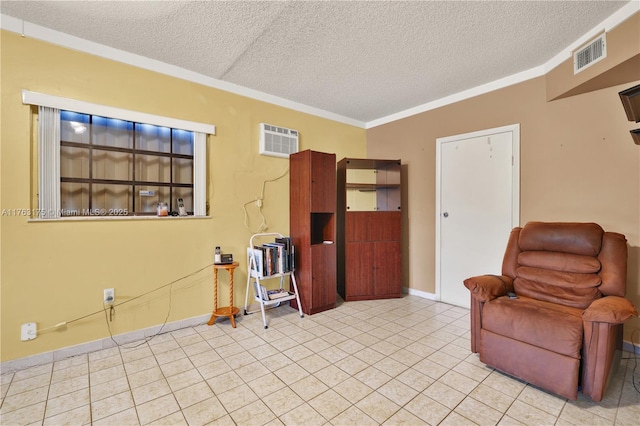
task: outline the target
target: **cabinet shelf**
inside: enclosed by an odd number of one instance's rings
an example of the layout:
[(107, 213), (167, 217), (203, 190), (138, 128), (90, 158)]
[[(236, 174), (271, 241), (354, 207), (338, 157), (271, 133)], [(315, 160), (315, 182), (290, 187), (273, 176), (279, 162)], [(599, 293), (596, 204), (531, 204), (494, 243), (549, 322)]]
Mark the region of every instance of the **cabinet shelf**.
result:
[(344, 158), (345, 164), (348, 169), (373, 170), (384, 170), (401, 166), (401, 160), (372, 159), (350, 158)]
[(346, 158), (339, 162), (337, 171), (339, 184), (339, 203), (338, 210), (359, 211), (398, 211), (401, 207), (401, 160), (358, 159)]
[(375, 191), (379, 189), (399, 189), (401, 185), (399, 184), (384, 184), (362, 183), (346, 183), (346, 189), (348, 190), (371, 191)]

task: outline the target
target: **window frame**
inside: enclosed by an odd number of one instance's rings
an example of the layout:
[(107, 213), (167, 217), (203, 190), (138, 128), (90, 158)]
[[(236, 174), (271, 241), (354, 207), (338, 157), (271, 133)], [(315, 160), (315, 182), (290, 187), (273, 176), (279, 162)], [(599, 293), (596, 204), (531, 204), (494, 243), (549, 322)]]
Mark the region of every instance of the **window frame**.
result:
[[(22, 89), (22, 104), (35, 105), (39, 106), (38, 133), (38, 208), (33, 211), (32, 218), (44, 220), (78, 218), (78, 216), (63, 216), (60, 207), (60, 110), (66, 110), (85, 114), (118, 119), (143, 124), (148, 124), (193, 132), (193, 217), (206, 217), (206, 150), (207, 134), (215, 135), (215, 125), (187, 121), (96, 104), (34, 92)], [(93, 219), (116, 218), (128, 219), (135, 218), (149, 218), (154, 216), (141, 214), (132, 216), (88, 216)], [(50, 111), (52, 116), (47, 116), (44, 111)]]

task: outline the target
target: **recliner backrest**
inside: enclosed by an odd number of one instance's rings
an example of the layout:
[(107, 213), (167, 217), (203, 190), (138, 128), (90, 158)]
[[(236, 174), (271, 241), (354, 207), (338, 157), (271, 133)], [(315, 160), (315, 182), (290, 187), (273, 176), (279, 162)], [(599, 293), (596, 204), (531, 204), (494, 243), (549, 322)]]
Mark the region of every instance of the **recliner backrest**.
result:
[(596, 223), (557, 223), (529, 222), (522, 228), (516, 228), (512, 231), (503, 262), (503, 274), (514, 278), (514, 288), (516, 293), (527, 297), (584, 309), (603, 294), (624, 296), (626, 285), (626, 260), (627, 254), (626, 239), (620, 234), (606, 232)]

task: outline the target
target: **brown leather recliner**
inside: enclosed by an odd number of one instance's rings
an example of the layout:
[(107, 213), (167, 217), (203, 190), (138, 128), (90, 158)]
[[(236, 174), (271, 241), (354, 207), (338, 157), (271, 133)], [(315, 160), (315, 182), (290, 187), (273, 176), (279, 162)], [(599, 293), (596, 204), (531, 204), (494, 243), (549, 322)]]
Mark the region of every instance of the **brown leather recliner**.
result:
[[(625, 235), (605, 231), (596, 223), (555, 223), (529, 222), (523, 227), (514, 228), (510, 235), (502, 266), (502, 276), (488, 275), (469, 278), (463, 283), (471, 291), (471, 351), (478, 354), (482, 362), (497, 369), (561, 396), (576, 400), (579, 386), (583, 394), (598, 402), (602, 399), (612, 367), (616, 359), (616, 352), (622, 349), (622, 323), (638, 313), (629, 300), (625, 299), (627, 264), (627, 246)], [(508, 297), (507, 292), (516, 292), (517, 298)]]

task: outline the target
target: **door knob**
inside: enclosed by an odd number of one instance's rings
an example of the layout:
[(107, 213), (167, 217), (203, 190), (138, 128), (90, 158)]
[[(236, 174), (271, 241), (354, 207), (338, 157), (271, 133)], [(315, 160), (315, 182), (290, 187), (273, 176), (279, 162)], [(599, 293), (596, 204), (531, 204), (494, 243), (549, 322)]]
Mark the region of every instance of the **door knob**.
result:
[(444, 212), (443, 215), (446, 219), (449, 215), (448, 212)]

